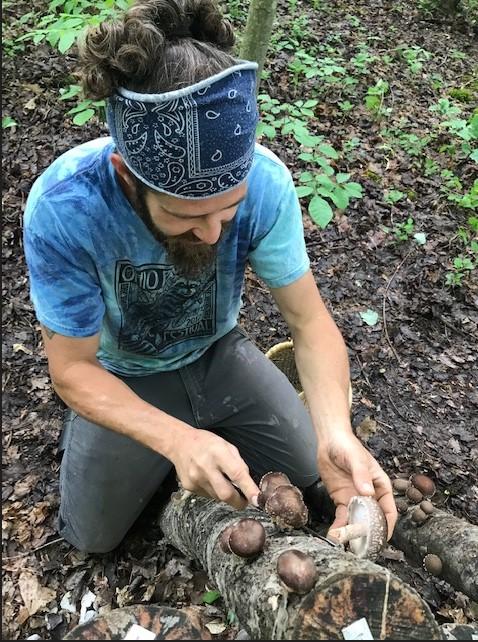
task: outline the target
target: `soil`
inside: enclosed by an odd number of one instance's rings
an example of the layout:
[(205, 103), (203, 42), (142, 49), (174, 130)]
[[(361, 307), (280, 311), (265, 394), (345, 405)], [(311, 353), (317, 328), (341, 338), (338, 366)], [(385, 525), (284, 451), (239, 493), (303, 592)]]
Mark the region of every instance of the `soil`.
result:
[[(476, 167), (470, 159), (452, 160), (438, 150), (451, 139), (443, 132), (418, 154), (390, 142), (382, 128), (402, 127), (420, 137), (437, 131), (437, 115), (427, 109), (452, 88), (473, 86), (478, 50), (477, 42), (462, 24), (423, 19), (410, 4), (383, 0), (331, 3), (316, 9), (307, 2), (290, 3), (280, 0), (277, 25), (304, 47), (319, 46), (320, 55), (341, 55), (348, 72), (359, 80), (350, 96), (341, 83), (331, 85), (313, 78), (293, 86), (286, 66), (294, 53), (282, 46), (270, 54), (261, 91), (284, 103), (314, 97), (320, 101), (309, 127), (341, 151), (344, 142), (359, 138), (335, 164), (336, 171), (347, 172), (364, 187), (364, 198), (356, 200), (323, 231), (310, 220), (304, 200), (304, 227), (312, 268), (322, 294), (344, 336), (349, 350), (353, 391), (353, 428), (392, 478), (422, 472), (432, 477), (438, 486), (437, 503), (458, 516), (478, 525), (478, 389), (477, 384), (478, 284), (474, 270), (455, 288), (444, 282), (454, 257), (464, 250), (456, 231), (472, 213), (446, 198), (439, 175), (424, 173), (425, 156), (454, 171), (465, 186), (471, 186)], [(118, 549), (107, 555), (88, 555), (77, 552), (55, 534), (59, 463), (56, 450), (65, 406), (52, 391), (39, 329), (30, 300), (22, 243), (22, 212), (33, 181), (57, 157), (72, 146), (108, 133), (98, 119), (78, 128), (66, 113), (76, 102), (58, 100), (59, 89), (73, 82), (74, 55), (60, 55), (48, 46), (28, 44), (4, 60), (4, 112), (19, 124), (4, 131), (3, 322), (3, 450), (4, 638), (21, 640), (36, 632), (44, 639), (60, 639), (78, 622), (81, 603), (93, 592), (96, 611), (134, 604), (198, 605), (217, 638), (233, 638), (239, 626), (219, 598), (209, 605), (203, 602), (204, 591), (212, 588), (201, 570), (165, 543), (156, 522), (160, 496), (146, 510)], [(399, 552), (390, 550), (381, 562), (419, 590), (440, 622), (471, 623), (478, 618), (478, 606), (444, 582), (405, 561)], [(263, 350), (288, 338), (288, 331), (264, 285), (248, 271), (240, 322)], [(305, 168), (292, 137), (279, 135), (273, 140), (261, 140), (289, 166), (296, 180)], [(383, 105), (392, 111), (375, 118), (363, 106), (363, 95), (381, 77), (391, 84)], [(397, 47), (419, 47), (431, 54), (420, 72), (413, 74)], [(426, 233), (426, 243), (420, 246), (412, 236), (399, 242), (392, 229), (412, 216), (415, 232)], [(18, 2), (4, 9), (6, 24), (46, 2)], [(350, 62), (363, 42), (377, 59), (360, 73)], [(394, 204), (386, 203), (384, 192), (391, 189), (401, 190), (406, 196)], [(378, 323), (368, 326), (359, 314), (369, 309), (379, 312)], [(339, 102), (349, 99), (356, 105), (349, 111), (341, 110)], [(472, 113), (471, 103), (460, 103), (465, 118)], [(297, 15), (308, 19), (306, 27), (298, 28)]]

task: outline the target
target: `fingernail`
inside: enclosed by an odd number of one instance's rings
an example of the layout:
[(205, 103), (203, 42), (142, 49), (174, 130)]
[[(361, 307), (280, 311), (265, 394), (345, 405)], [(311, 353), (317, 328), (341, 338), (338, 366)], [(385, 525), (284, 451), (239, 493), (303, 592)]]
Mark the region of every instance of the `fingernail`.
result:
[(252, 505), (257, 508), (259, 506), (258, 501), (258, 496), (256, 495), (257, 496), (253, 496), (251, 500)]

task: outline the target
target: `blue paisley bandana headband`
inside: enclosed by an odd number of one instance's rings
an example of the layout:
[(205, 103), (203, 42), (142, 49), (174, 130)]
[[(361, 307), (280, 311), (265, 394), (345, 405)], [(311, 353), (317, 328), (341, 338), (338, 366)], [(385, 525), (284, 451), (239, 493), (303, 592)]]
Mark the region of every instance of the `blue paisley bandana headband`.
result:
[(121, 88), (107, 101), (107, 117), (111, 135), (126, 165), (137, 178), (153, 190), (187, 199), (200, 199), (230, 191), (245, 180), (252, 164), (258, 115), (256, 96), (256, 73), (258, 66), (255, 62), (242, 61), (236, 65), (211, 77), (185, 88), (161, 94), (141, 94)]

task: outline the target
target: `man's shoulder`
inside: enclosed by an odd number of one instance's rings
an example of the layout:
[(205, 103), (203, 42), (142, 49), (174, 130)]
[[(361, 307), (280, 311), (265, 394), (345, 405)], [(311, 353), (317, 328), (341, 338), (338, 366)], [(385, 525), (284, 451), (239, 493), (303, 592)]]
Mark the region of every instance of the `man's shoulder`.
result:
[(32, 215), (37, 209), (40, 204), (45, 205), (49, 203), (62, 203), (66, 206), (67, 202), (73, 202), (82, 197), (91, 197), (91, 191), (100, 187), (106, 164), (105, 159), (114, 146), (110, 137), (105, 137), (89, 141), (70, 149), (55, 159), (41, 175), (37, 178), (32, 187), (29, 194), (25, 211), (25, 225), (29, 224)]
[(258, 169), (265, 173), (274, 174), (281, 174), (279, 175), (289, 174), (289, 170), (282, 160), (272, 151), (259, 143), (256, 143), (254, 153), (253, 170)]

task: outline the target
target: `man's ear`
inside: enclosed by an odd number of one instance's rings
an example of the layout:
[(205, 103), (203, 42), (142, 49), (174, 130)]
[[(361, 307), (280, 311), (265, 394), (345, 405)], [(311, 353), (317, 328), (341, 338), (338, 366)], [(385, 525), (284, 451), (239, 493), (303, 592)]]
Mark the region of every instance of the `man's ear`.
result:
[(122, 183), (126, 185), (129, 190), (134, 190), (135, 186), (135, 180), (133, 176), (125, 164), (121, 156), (117, 152), (113, 152), (110, 157), (111, 162)]

